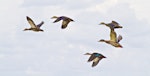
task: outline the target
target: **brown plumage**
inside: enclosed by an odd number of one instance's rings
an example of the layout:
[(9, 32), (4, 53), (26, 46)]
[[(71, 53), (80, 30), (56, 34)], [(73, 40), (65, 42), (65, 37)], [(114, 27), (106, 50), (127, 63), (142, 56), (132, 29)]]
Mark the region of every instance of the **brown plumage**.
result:
[(60, 22), (58, 21), (63, 20), (62, 23), (62, 24), (61, 28), (64, 29), (65, 29), (72, 20), (73, 23), (74, 20), (68, 17), (64, 16), (56, 17), (58, 16), (53, 16), (52, 19), (56, 18), (54, 19), (57, 19), (52, 23)]
[(110, 35), (110, 40), (106, 40), (102, 39), (98, 41), (100, 42), (104, 42), (109, 44), (115, 47), (122, 48), (124, 47), (119, 43), (122, 39), (122, 36), (120, 34), (117, 39), (117, 35), (115, 31), (113, 30), (115, 29), (109, 29), (111, 30)]
[(102, 22), (99, 24), (105, 25), (110, 28), (113, 29), (120, 28), (124, 28), (121, 26), (120, 25), (118, 22), (114, 21), (110, 22), (112, 23), (106, 23)]
[(43, 30), (39, 28), (44, 24), (43, 20), (40, 24), (36, 25), (33, 20), (29, 17), (27, 15), (26, 19), (27, 17), (27, 20), (31, 27), (29, 28), (25, 28), (24, 31), (31, 30), (37, 32), (42, 31), (43, 33)]

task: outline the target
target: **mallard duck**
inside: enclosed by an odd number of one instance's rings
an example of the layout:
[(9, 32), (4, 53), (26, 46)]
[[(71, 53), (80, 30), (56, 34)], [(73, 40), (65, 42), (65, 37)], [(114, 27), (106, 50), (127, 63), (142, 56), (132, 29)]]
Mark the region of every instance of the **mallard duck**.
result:
[(24, 31), (31, 30), (37, 32), (42, 31), (43, 33), (43, 30), (39, 28), (44, 24), (43, 20), (40, 24), (36, 25), (32, 19), (30, 17), (26, 16), (27, 20), (31, 27), (32, 28), (25, 28)]
[(119, 43), (122, 39), (122, 36), (120, 34), (117, 39), (117, 35), (115, 31), (113, 30), (115, 29), (111, 29), (110, 36), (110, 40), (106, 40), (102, 39), (98, 41), (101, 42), (105, 42), (115, 47), (122, 48), (123, 48), (121, 44)]
[(84, 55), (91, 55), (88, 60), (88, 62), (94, 61), (93, 62), (92, 67), (96, 66), (99, 62), (101, 59), (106, 58), (106, 57), (99, 53), (91, 53), (93, 54), (89, 53), (85, 53)]
[(68, 17), (64, 16), (56, 17), (58, 16), (54, 16), (50, 19), (57, 19), (52, 23), (60, 22), (58, 21), (63, 20), (61, 28), (64, 29), (66, 28), (69, 23), (69, 22), (74, 21), (74, 20)]
[(112, 23), (107, 23), (101, 22), (100, 24), (108, 26), (110, 28), (114, 28), (114, 29), (118, 28), (122, 28), (124, 27), (120, 26), (120, 24), (115, 21), (110, 22)]

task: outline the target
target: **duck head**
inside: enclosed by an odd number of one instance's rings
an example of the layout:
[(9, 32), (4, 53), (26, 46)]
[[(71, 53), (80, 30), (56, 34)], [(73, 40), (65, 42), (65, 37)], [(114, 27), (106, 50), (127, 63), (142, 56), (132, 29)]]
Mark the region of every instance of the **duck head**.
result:
[(106, 23), (102, 22), (98, 25), (106, 25)]
[(104, 41), (106, 40), (102, 39), (97, 42), (106, 42)]
[(57, 16), (53, 16), (53, 17), (50, 18), (52, 19), (59, 18)]
[(86, 53), (83, 55), (92, 55), (90, 53)]
[(31, 28), (25, 28), (23, 31), (31, 30)]

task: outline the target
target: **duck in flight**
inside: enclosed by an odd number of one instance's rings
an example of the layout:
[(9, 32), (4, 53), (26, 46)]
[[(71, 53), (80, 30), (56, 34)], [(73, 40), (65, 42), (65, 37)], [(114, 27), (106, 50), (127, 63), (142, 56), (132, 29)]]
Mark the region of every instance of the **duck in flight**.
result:
[(31, 30), (36, 32), (43, 31), (41, 32), (45, 31), (39, 28), (44, 24), (43, 20), (40, 24), (36, 25), (32, 19), (30, 17), (26, 16), (27, 20), (31, 27), (29, 28), (25, 28), (24, 31)]
[(89, 60), (88, 58), (88, 62), (89, 62), (93, 61), (92, 66), (93, 67), (94, 67), (98, 64), (101, 59), (106, 58), (106, 57), (99, 53), (86, 53), (83, 55), (90, 55)]
[(123, 28), (118, 22), (114, 21), (110, 22), (112, 23), (107, 23), (101, 22), (100, 25), (106, 25), (107, 27), (116, 29), (117, 28)]
[(120, 34), (117, 38), (117, 35), (115, 31), (113, 30), (115, 29), (111, 29), (110, 34), (110, 40), (106, 40), (102, 39), (98, 41), (100, 42), (104, 42), (118, 48), (123, 48), (123, 46), (119, 43), (122, 39), (122, 36)]
[(54, 16), (50, 19), (57, 19), (52, 23), (60, 22), (58, 21), (63, 20), (62, 23), (62, 24), (61, 28), (64, 29), (65, 29), (72, 20), (73, 23), (74, 20), (68, 17), (64, 16), (56, 17), (58, 16)]

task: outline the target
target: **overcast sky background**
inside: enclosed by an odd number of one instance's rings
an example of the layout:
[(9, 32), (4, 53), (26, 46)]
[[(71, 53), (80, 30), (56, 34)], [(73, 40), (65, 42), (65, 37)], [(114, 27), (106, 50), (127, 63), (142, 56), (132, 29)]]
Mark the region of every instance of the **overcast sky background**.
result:
[[(0, 32), (0, 75), (3, 76), (150, 76), (150, 33), (149, 35), (150, 29), (150, 9), (149, 0), (0, 0), (0, 27), (1, 25)], [(113, 20), (118, 22), (124, 27), (121, 29), (116, 29), (117, 34), (123, 35), (123, 40), (120, 42), (123, 46), (123, 48), (116, 48), (110, 45), (103, 43), (96, 42), (101, 39), (109, 39), (109, 28), (105, 26), (97, 25), (101, 22), (109, 23)], [(108, 58), (101, 60), (99, 64), (93, 68), (91, 66), (92, 63), (87, 63), (89, 56), (82, 55), (87, 52), (98, 52), (102, 54)], [(59, 16), (63, 15), (72, 18), (76, 22), (71, 22), (66, 29), (61, 29), (61, 22), (53, 24), (53, 20), (50, 18), (54, 15)], [(31, 17), (35, 22), (37, 24), (44, 20), (45, 24), (40, 28), (45, 32), (21, 31), (25, 28), (31, 27), (26, 20), (26, 16)]]

